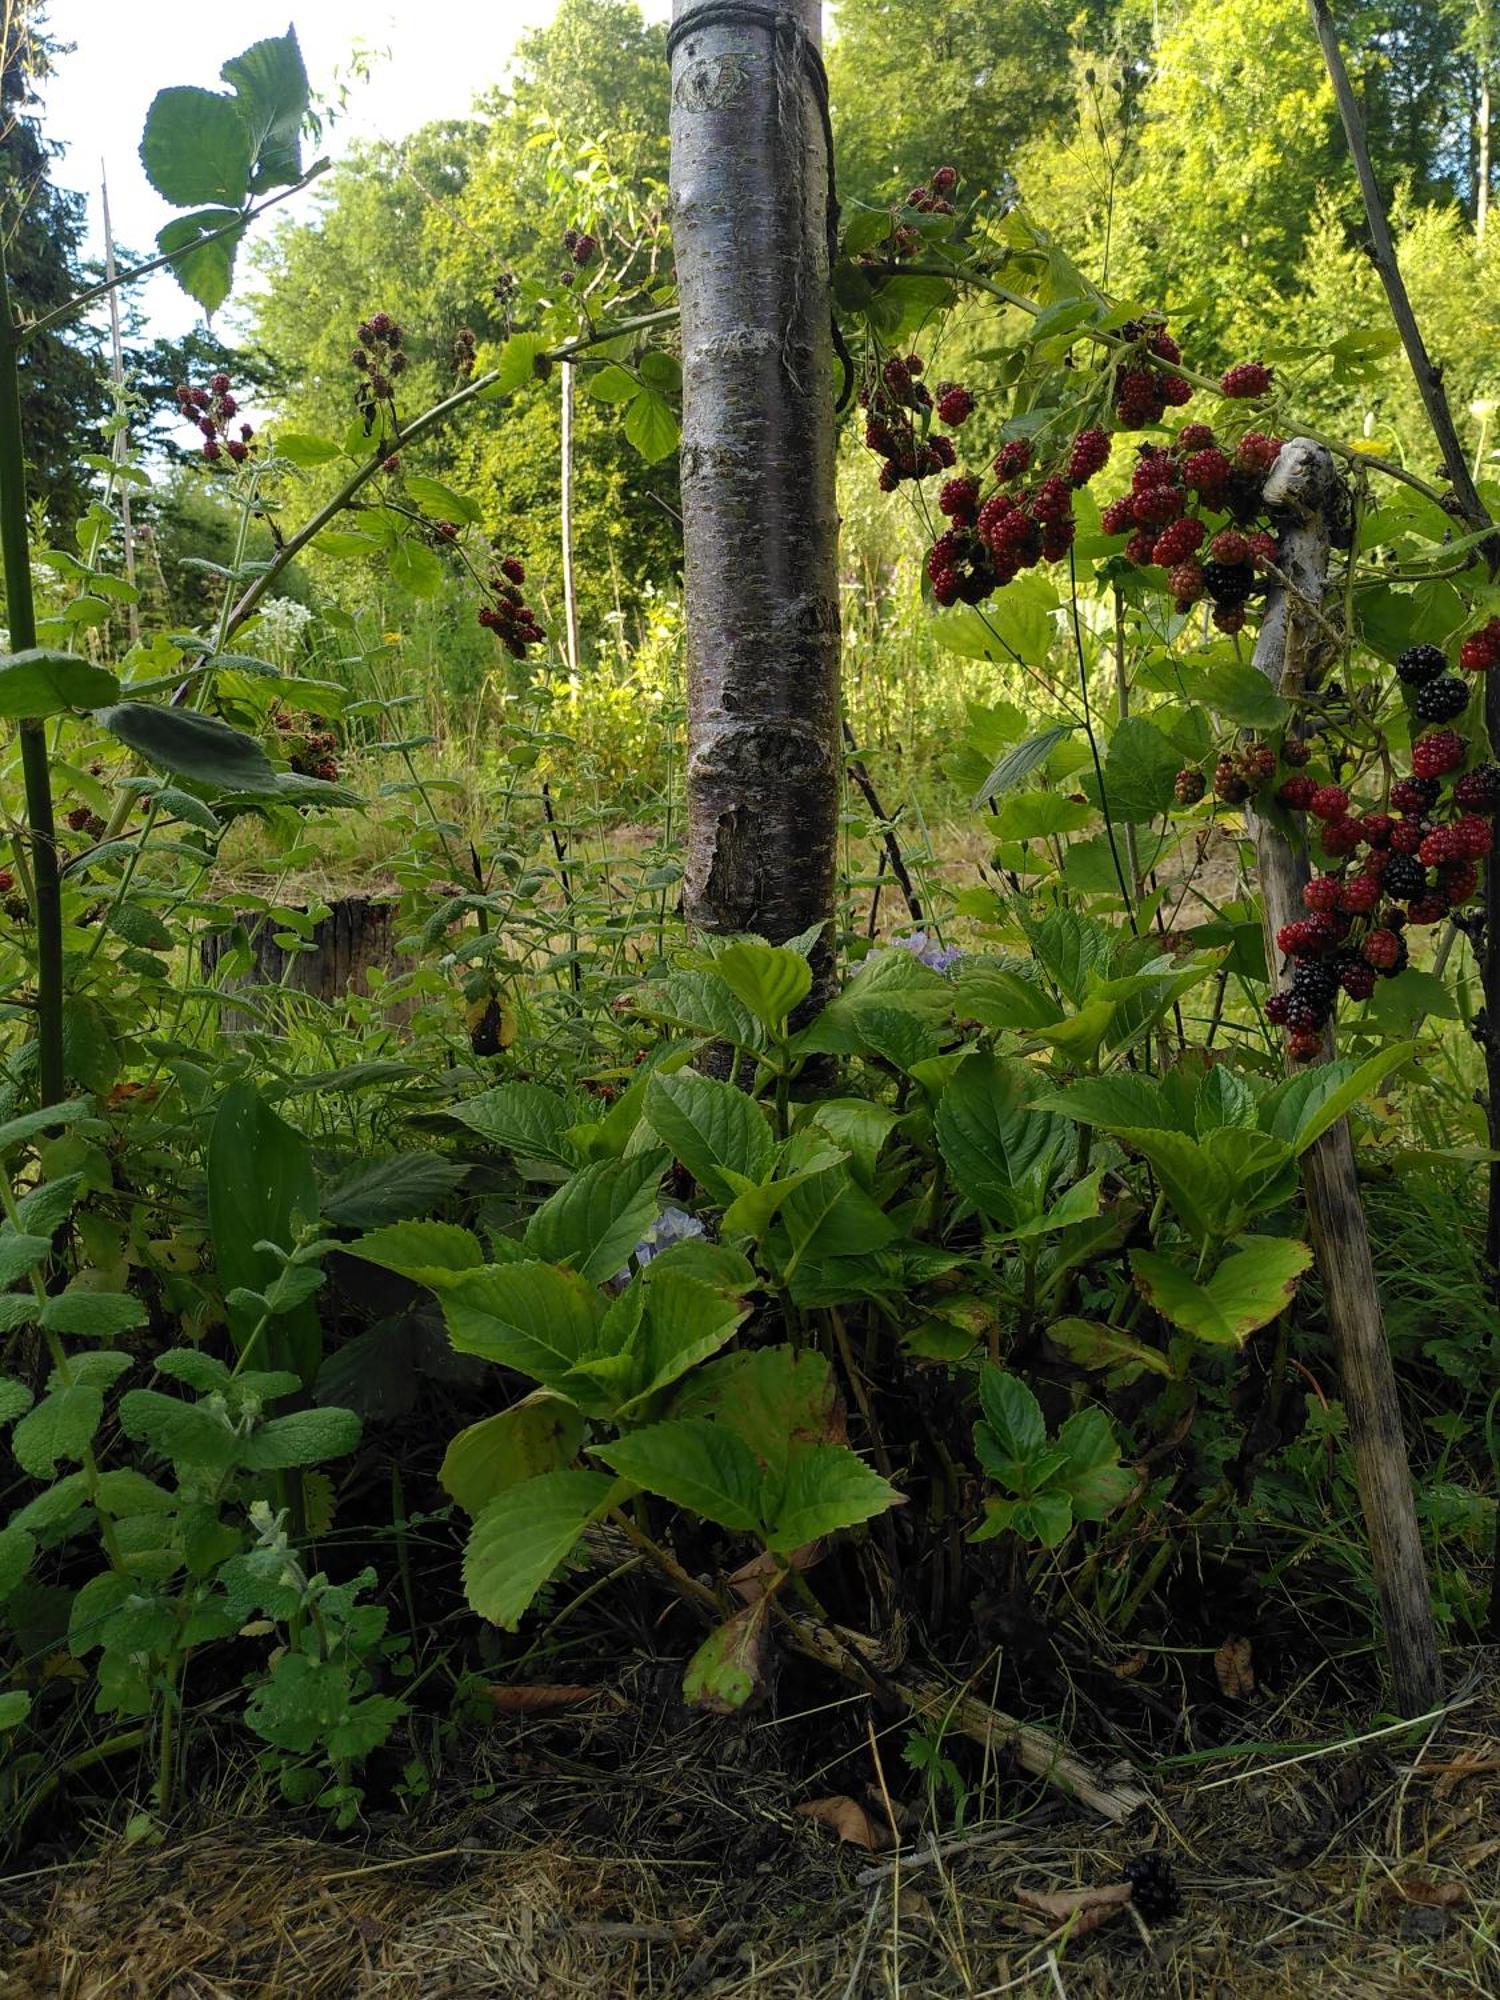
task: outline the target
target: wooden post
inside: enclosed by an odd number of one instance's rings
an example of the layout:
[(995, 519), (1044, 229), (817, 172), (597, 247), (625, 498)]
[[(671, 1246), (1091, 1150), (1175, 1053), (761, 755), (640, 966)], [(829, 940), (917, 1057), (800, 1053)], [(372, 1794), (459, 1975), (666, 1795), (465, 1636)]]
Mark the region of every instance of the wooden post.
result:
[[(1381, 1607), (1396, 1704), (1405, 1716), (1426, 1713), (1441, 1699), (1442, 1687), (1431, 1606), (1395, 1381), (1347, 1122), (1341, 1118), (1303, 1156), (1303, 1181), (1308, 1217), (1342, 1380), (1350, 1446)], [(1331, 522), (1343, 502), (1336, 471), (1326, 447), (1297, 438), (1285, 446), (1266, 483), (1265, 498), (1281, 528), (1279, 566), (1290, 588), (1272, 585), (1253, 660), (1278, 692), (1293, 698), (1315, 684), (1324, 640), (1318, 612), (1325, 593)], [(1249, 810), (1247, 816), (1257, 849), (1269, 965), (1276, 967), (1275, 932), (1304, 914), (1301, 892), (1309, 874), (1306, 853), (1269, 820)]]

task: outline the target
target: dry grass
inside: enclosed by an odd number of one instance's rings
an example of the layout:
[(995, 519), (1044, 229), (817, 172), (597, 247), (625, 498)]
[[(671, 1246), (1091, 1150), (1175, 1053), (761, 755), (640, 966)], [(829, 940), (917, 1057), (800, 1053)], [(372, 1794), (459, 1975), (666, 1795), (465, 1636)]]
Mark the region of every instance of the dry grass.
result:
[[(442, 1802), (354, 1843), (289, 1832), (285, 1813), (204, 1824), (156, 1850), (114, 1847), (97, 1858), (11, 1878), (0, 1918), (4, 2000), (584, 2000), (751, 1996), (764, 2000), (942, 2000), (1006, 1994), (1063, 2000), (1381, 2000), (1500, 1992), (1500, 1699), (1491, 1678), (1427, 1727), (1326, 1747), (1330, 1717), (1274, 1710), (1283, 1751), (1220, 1756), (1196, 1770), (1159, 1773), (1153, 1807), (1132, 1827), (1108, 1830), (1001, 1768), (983, 1793), (984, 1818), (941, 1840), (922, 1821), (921, 1789), (872, 1729), (864, 1798), (880, 1819), (883, 1782), (912, 1810), (899, 1855), (873, 1856), (796, 1817), (794, 1807), (830, 1783), (790, 1778), (765, 1753), (782, 1724), (653, 1718), (619, 1697), (554, 1719), (502, 1722), (466, 1747), (467, 1769)], [(1185, 1895), (1183, 1915), (1151, 1933), (1127, 1909), (1087, 1937), (1026, 1911), (1016, 1893), (1103, 1884), (1147, 1845), (1171, 1855)], [(1324, 1747), (1294, 1748), (1315, 1723)]]

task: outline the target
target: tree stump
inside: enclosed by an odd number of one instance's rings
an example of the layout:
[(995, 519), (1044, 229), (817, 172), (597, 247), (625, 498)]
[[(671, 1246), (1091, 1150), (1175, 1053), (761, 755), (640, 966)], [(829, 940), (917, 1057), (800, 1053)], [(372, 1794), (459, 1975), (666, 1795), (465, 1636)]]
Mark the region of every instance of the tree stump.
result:
[[(354, 895), (334, 902), (312, 931), (309, 949), (287, 950), (275, 938), (287, 928), (264, 913), (245, 914), (240, 920), (248, 934), (253, 963), (246, 969), (220, 981), (218, 968), (233, 949), (234, 933), (218, 931), (204, 939), (200, 952), (204, 980), (234, 990), (255, 990), (268, 1000), (276, 991), (301, 993), (323, 1003), (336, 1003), (351, 994), (369, 993), (368, 974), (372, 969), (389, 973), (397, 970), (394, 902)], [(260, 1009), (224, 1009), (223, 1026), (239, 1033), (253, 1024)]]

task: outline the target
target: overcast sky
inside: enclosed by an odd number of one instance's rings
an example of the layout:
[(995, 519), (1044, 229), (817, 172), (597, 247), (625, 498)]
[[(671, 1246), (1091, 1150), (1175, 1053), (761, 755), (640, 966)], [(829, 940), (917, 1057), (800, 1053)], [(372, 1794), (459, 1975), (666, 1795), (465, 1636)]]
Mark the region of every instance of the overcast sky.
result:
[[(373, 69), (368, 83), (351, 82), (349, 114), (336, 125), (324, 148), (336, 154), (355, 137), (399, 138), (432, 119), (465, 114), (475, 93), (500, 78), (522, 32), (551, 18), (556, 0), (299, 0), (238, 0), (220, 16), (197, 0), (50, 0), (47, 29), (56, 40), (73, 46), (46, 90), (44, 130), (68, 149), (54, 171), (59, 184), (90, 196), (91, 251), (101, 251), (99, 186), (107, 174), (114, 236), (141, 256), (153, 252), (156, 232), (174, 212), (156, 196), (144, 177), (137, 151), (145, 114), (156, 89), (178, 83), (217, 87), (220, 63), (258, 39), (285, 32), (291, 10), (315, 97), (333, 95), (340, 77), (348, 78), (357, 45), (370, 52)], [(198, 311), (167, 276), (141, 294), (154, 331), (172, 335), (188, 330)], [(648, 18), (666, 18), (668, 0), (644, 0)]]

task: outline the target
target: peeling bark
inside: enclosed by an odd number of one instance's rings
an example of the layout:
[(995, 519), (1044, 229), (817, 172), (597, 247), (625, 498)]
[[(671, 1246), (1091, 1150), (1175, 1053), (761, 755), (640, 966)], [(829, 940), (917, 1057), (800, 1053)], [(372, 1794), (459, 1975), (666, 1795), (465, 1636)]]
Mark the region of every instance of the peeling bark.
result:
[[(1303, 1180), (1309, 1223), (1341, 1375), (1350, 1449), (1369, 1543), (1397, 1706), (1404, 1715), (1424, 1714), (1441, 1699), (1441, 1681), (1427, 1579), (1396, 1386), (1347, 1121), (1339, 1120), (1303, 1156)], [(1325, 594), (1331, 523), (1343, 513), (1344, 497), (1329, 451), (1305, 438), (1286, 444), (1266, 484), (1266, 497), (1280, 528), (1279, 566), (1291, 589), (1272, 588), (1255, 649), (1255, 663), (1278, 691), (1292, 699), (1317, 683), (1326, 639), (1316, 615)], [(1301, 892), (1309, 873), (1305, 850), (1293, 846), (1276, 825), (1251, 811), (1246, 814), (1256, 843), (1269, 964), (1276, 967), (1275, 932), (1304, 913)]]
[(821, 26), (819, 0), (739, 0), (729, 7), (677, 2), (672, 35), (671, 206), (683, 349), (683, 502), (688, 680), (686, 916), (709, 934), (754, 931), (777, 943), (822, 925), (826, 939), (813, 961), (821, 985), (831, 971), (839, 776), (839, 615), (836, 566), (835, 419), (829, 303), (829, 163), (813, 58)]

